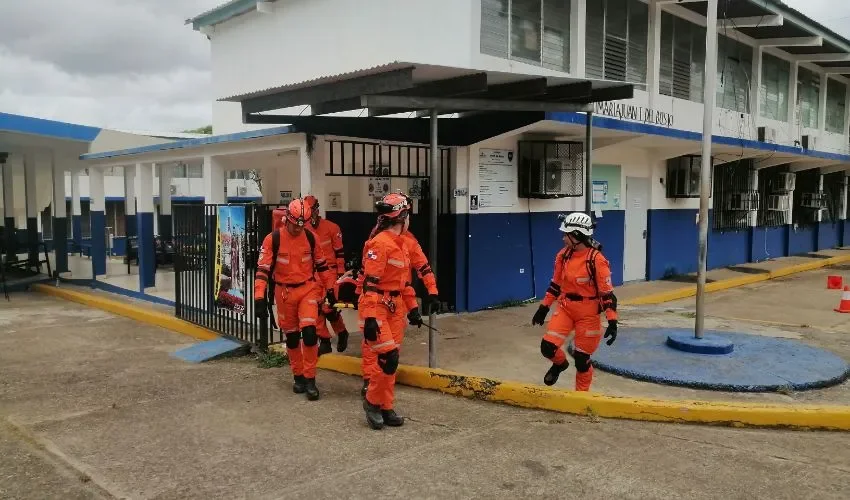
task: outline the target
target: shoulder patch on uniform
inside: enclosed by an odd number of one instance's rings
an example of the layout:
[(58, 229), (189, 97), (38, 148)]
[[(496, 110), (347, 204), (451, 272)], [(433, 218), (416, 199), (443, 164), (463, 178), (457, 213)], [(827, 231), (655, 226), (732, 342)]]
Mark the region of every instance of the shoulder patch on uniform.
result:
[(370, 249), (371, 250), (368, 250), (366, 257), (372, 260), (377, 260), (378, 257), (377, 254), (374, 250)]

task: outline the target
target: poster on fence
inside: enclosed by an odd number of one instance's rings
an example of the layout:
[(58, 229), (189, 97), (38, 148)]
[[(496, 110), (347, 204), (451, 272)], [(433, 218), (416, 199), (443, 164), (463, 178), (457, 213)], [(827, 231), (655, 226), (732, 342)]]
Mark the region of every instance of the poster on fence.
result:
[(245, 255), (244, 251), (246, 238), (245, 223), (245, 206), (219, 206), (217, 216), (215, 279), (216, 286), (215, 303), (217, 308), (229, 310), (241, 314), (245, 314), (246, 280)]

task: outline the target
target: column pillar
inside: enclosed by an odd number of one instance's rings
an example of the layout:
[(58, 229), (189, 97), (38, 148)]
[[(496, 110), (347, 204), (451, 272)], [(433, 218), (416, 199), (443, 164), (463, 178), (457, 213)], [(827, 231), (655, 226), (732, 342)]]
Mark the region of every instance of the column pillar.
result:
[(216, 157), (210, 156), (205, 156), (203, 160), (203, 172), (204, 194), (205, 203), (210, 204), (222, 204), (226, 202), (225, 184), (225, 170), (224, 166)]
[(82, 222), (81, 207), (80, 184), (80, 173), (79, 169), (71, 169), (71, 194), (72, 202), (71, 207), (72, 211), (71, 215), (72, 219), (72, 239), (76, 250), (79, 251), (82, 243)]
[(586, 4), (585, 0), (571, 0), (570, 15), (571, 13), (570, 32), (570, 58), (569, 71), (572, 76), (579, 78), (584, 77), (586, 73), (586, 60), (584, 47), (586, 42)]
[(64, 166), (57, 161), (56, 155), (54, 152), (52, 156), (53, 190), (52, 202), (53, 230), (53, 237), (56, 273), (58, 274), (68, 272), (68, 254), (67, 215), (65, 195), (65, 173)]
[(649, 24), (648, 29), (647, 66), (647, 91), (649, 95), (649, 107), (653, 109), (660, 93), (660, 68), (661, 26), (661, 18), (662, 16), (661, 5), (654, 0), (650, 0), (648, 7)]
[(26, 214), (26, 227), (28, 256), (29, 266), (34, 267), (38, 267), (38, 249), (39, 239), (38, 218), (39, 216), (37, 195), (38, 193), (36, 177), (37, 167), (35, 155), (31, 154), (24, 154), (24, 161), (25, 200)]
[(752, 66), (750, 81), (750, 93), (749, 100), (751, 104), (750, 107), (750, 112), (755, 121), (756, 118), (760, 116), (760, 98), (759, 94), (762, 80), (762, 71), (763, 47), (754, 47)]
[(89, 167), (89, 185), (91, 240), (91, 255), (94, 279), (105, 276), (107, 272), (106, 263), (106, 232), (105, 203), (104, 172), (103, 168)]
[(310, 155), (307, 151), (306, 145), (299, 148), (299, 156), (300, 166), (299, 170), (300, 174), (300, 196), (303, 197), (312, 192), (312, 183), (310, 159)]
[(139, 271), (139, 284), (141, 293), (147, 288), (155, 287), (155, 273), (156, 269), (153, 222), (153, 171), (154, 165), (149, 163), (136, 163), (135, 168), (135, 174), (138, 179), (137, 216)]
[(825, 129), (827, 94), (827, 88), (828, 76), (824, 73), (820, 73), (820, 84), (821, 82), (818, 109), (818, 131), (824, 131)]
[(329, 206), (325, 178), (325, 167), (326, 157), (325, 152), (326, 144), (323, 138), (316, 137), (315, 146), (312, 152), (310, 162), (311, 190), (309, 194), (313, 194), (319, 201), (320, 205), (320, 211), (325, 212)]
[(12, 158), (8, 157), (2, 165), (3, 196), (4, 212), (4, 219), (3, 223), (4, 227), (5, 241), (7, 253), (7, 260), (12, 261), (16, 259), (16, 249), (17, 245), (15, 219), (14, 214), (14, 184)]
[(123, 166), (124, 175), (125, 219), (125, 234), (129, 245), (130, 238), (137, 236), (136, 198), (135, 179), (135, 165)]
[(173, 236), (172, 215), (171, 183), (173, 172), (173, 166), (170, 164), (161, 164), (159, 167), (159, 182), (160, 204), (159, 221), (158, 219), (159, 234), (163, 239), (168, 240)]
[(788, 103), (789, 107), (788, 118), (789, 123), (795, 128), (798, 122), (797, 117), (798, 84), (799, 74), (799, 62), (790, 62), (790, 69), (789, 83), (788, 96), (789, 96)]

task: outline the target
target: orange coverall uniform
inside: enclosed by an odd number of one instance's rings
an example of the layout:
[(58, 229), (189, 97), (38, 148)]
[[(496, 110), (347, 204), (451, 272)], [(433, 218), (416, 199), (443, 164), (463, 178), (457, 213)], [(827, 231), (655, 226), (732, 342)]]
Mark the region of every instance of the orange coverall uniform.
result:
[[(291, 370), (294, 376), (302, 375), (307, 378), (315, 378), (318, 349), (318, 338), (315, 331), (318, 317), (318, 304), (324, 297), (326, 289), (333, 289), (335, 277), (331, 274), (320, 246), (317, 243), (312, 251), (306, 235), (303, 231), (294, 237), (283, 227), (278, 230), (280, 237), (278, 255), (272, 255), (273, 251), (272, 234), (266, 235), (262, 245), (254, 285), (254, 297), (265, 297), (269, 278), (275, 282), (275, 300), (280, 330), (286, 334), (286, 344)], [(273, 276), (268, 276), (273, 260), (276, 260)], [(316, 282), (316, 274), (320, 277), (322, 283)]]
[[(579, 250), (563, 249), (556, 256), (553, 278), (541, 304), (549, 308), (557, 299), (558, 304), (547, 325), (543, 340), (555, 345), (557, 349), (550, 361), (559, 366), (567, 360), (562, 347), (571, 332), (575, 331), (575, 350), (586, 355), (581, 357), (582, 363), (576, 356), (576, 391), (588, 391), (592, 382), (593, 368), (588, 359), (597, 349), (602, 338), (602, 327), (600, 317), (604, 304), (604, 298), (613, 292), (609, 262), (599, 251), (587, 248)], [(617, 320), (616, 308), (605, 307), (606, 319)], [(591, 278), (589, 260), (592, 256), (597, 274)]]
[[(317, 226), (309, 225), (308, 229), (315, 234), (318, 246), (320, 246), (327, 260), (328, 267), (335, 279), (345, 271), (344, 253), (341, 230), (338, 225), (324, 218), (320, 218)], [(335, 312), (332, 304), (326, 304), (321, 300), (317, 325), (317, 333), (320, 338), (327, 339), (331, 338), (330, 332), (327, 327), (326, 320), (328, 315)], [(337, 336), (342, 332), (346, 331), (346, 327), (340, 314), (334, 314), (335, 318), (330, 322), (334, 332)]]
[[(402, 242), (410, 258), (411, 268), (415, 268), (418, 275), (423, 282), (429, 294), (437, 295), (438, 291), (435, 276), (425, 255), (418, 241), (413, 234), (405, 230), (401, 235)], [(365, 340), (362, 346), (361, 369), (362, 377), (367, 380), (380, 369), (377, 363), (377, 355), (366, 347)], [(419, 307), (416, 297), (416, 292), (412, 285), (412, 272), (408, 269), (406, 282), (402, 295), (405, 308), (404, 314)], [(406, 325), (402, 325), (398, 342), (400, 348)], [(363, 284), (363, 273), (358, 281), (358, 292), (360, 292)]]
[(376, 318), (378, 325), (378, 332), (376, 338), (369, 338), (364, 330), (364, 358), (367, 353), (377, 358), (375, 371), (370, 377), (366, 398), (369, 403), (378, 406), (383, 410), (393, 410), (395, 380), (398, 361), (398, 354), (406, 324), (406, 309), (402, 295), (410, 273), (410, 260), (403, 238), (388, 231), (381, 231), (364, 245), (363, 266), (364, 277), (363, 292), (359, 301), (360, 328), (364, 329), (365, 319)]

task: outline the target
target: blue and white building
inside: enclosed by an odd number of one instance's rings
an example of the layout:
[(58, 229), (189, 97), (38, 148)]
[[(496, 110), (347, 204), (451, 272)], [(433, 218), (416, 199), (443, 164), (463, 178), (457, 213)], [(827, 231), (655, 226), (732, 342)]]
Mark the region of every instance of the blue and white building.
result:
[[(288, 92), (410, 69), (417, 86), (454, 77), (469, 81), (483, 74), (490, 83), (537, 77), (549, 85), (590, 79), (594, 91), (628, 81), (636, 90), (593, 105), (592, 194), (584, 187), (582, 164), (586, 113), (548, 112), (494, 115), (452, 114), (440, 119), (442, 176), (438, 272), (442, 294), (461, 312), (542, 295), (552, 273), (552, 260), (560, 244), (555, 214), (584, 208), (589, 193), (617, 284), (696, 272), (699, 189), (711, 189), (708, 267), (713, 268), (850, 245), (847, 186), (850, 169), (850, 41), (777, 0), (721, 0), (718, 15), (718, 58), (712, 144), (712, 166), (700, 165), (707, 1), (674, 0), (234, 0), (186, 22), (211, 41), (214, 93), (214, 137), (82, 155), (90, 171), (188, 162), (201, 165), (206, 201), (224, 202), (222, 186), (228, 171), (251, 168), (263, 173), (263, 201), (276, 203), (290, 195), (315, 193), (329, 217), (342, 225), (350, 251), (356, 251), (373, 221), (374, 187), (421, 192), (423, 175), (410, 173), (413, 166), (426, 163), (427, 125), (419, 109), (374, 120), (331, 122), (317, 115), (346, 116), (388, 115), (377, 108), (364, 109), (345, 100), (273, 111), (292, 118), (287, 126), (270, 128), (262, 116), (248, 116), (258, 102)], [(712, 168), (712, 185), (700, 186), (700, 168)], [(419, 217), (417, 232), (424, 233), (425, 217)]]

